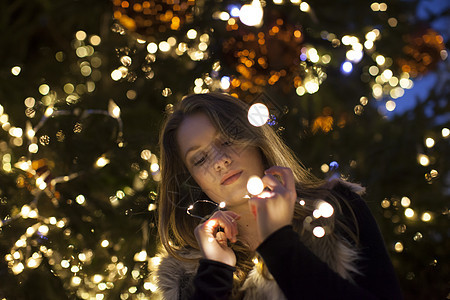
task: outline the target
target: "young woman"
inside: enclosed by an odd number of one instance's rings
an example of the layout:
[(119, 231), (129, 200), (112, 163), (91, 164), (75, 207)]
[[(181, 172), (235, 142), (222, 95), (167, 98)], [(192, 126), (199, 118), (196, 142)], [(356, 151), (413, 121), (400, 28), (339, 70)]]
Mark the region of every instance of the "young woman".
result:
[[(402, 299), (395, 274), (376, 223), (368, 208), (359, 195), (363, 190), (360, 186), (340, 180), (323, 181), (316, 178), (300, 165), (295, 156), (268, 124), (255, 128), (247, 120), (248, 106), (243, 102), (227, 94), (211, 93), (190, 95), (184, 98), (166, 121), (161, 132), (160, 141), (162, 177), (159, 196), (159, 234), (164, 251), (160, 254), (161, 262), (152, 273), (158, 288), (156, 293), (165, 299)], [(262, 179), (264, 190), (253, 197), (247, 190), (248, 178), (256, 175)]]

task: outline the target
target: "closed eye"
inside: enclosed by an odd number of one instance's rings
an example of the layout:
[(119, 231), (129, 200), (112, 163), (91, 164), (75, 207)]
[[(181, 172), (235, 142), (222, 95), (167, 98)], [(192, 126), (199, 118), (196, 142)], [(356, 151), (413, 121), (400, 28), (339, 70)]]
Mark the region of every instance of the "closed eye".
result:
[(207, 155), (205, 154), (203, 155), (198, 159), (194, 162), (194, 166), (199, 166), (203, 164), (206, 161)]

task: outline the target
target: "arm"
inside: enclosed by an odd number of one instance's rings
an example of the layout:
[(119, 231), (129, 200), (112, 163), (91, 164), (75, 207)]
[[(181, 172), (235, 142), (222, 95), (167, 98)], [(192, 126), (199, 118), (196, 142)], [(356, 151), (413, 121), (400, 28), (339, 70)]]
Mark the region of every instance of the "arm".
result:
[(235, 268), (223, 263), (211, 260), (201, 259), (199, 267), (196, 275), (194, 281), (195, 292), (192, 298), (197, 300), (204, 299), (228, 299), (231, 294), (233, 283), (233, 273)]
[(300, 294), (306, 298), (331, 299), (402, 299), (401, 292), (391, 263), (377, 225), (367, 206), (361, 198), (344, 187), (338, 186), (338, 192), (348, 199), (357, 217), (357, 221), (360, 229), (361, 257), (358, 267), (363, 274), (355, 278), (356, 285), (342, 278), (310, 251), (300, 240), (298, 235), (290, 226), (286, 226), (271, 234), (257, 249), (267, 265), (269, 270), (288, 299), (296, 299)]

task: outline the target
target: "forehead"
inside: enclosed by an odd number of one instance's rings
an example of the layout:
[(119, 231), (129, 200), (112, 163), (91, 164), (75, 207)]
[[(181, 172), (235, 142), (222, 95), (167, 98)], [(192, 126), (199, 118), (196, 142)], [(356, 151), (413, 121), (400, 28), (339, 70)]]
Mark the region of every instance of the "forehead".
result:
[(177, 142), (180, 149), (181, 154), (184, 158), (186, 151), (192, 147), (199, 146), (204, 146), (204, 144), (209, 144), (213, 138), (218, 134), (216, 129), (206, 114), (202, 113), (195, 113), (197, 114), (190, 115), (184, 118), (179, 127), (177, 131)]

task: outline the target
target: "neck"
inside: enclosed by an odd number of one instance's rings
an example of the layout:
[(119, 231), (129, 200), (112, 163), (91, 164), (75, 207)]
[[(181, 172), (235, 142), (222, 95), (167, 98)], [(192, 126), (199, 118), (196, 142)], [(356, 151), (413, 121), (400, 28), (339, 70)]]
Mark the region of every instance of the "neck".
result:
[(262, 241), (259, 241), (257, 230), (257, 225), (255, 217), (251, 211), (247, 202), (244, 203), (236, 206), (230, 207), (229, 206), (229, 210), (233, 211), (239, 214), (240, 218), (238, 221), (238, 231), (239, 229), (238, 239), (244, 243), (248, 245), (251, 250), (254, 251)]

